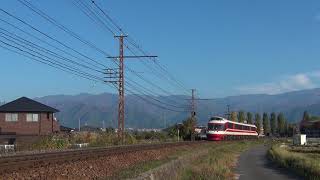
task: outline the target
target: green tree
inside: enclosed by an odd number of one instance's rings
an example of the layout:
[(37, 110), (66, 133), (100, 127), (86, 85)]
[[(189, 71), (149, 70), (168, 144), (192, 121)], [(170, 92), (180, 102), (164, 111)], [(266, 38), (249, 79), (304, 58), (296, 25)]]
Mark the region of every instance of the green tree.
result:
[(285, 134), (285, 117), (283, 113), (282, 112), (278, 114), (277, 118), (277, 122), (278, 126), (277, 127), (277, 132), (281, 135), (279, 136), (284, 136)]
[(231, 112), (231, 121), (232, 121), (236, 122), (237, 120), (237, 112), (233, 112), (235, 111)]
[(261, 132), (261, 117), (259, 113), (256, 113), (255, 116), (255, 124), (257, 128), (257, 133), (260, 134)]
[(249, 124), (253, 124), (253, 116), (251, 112), (247, 112), (247, 123)]
[(197, 119), (189, 117), (191, 118), (189, 118), (182, 123), (181, 136), (182, 136), (184, 140), (191, 140), (192, 136), (194, 132), (194, 128), (196, 124), (196, 120)]
[(240, 111), (238, 114), (238, 122), (243, 123), (245, 121), (246, 117), (245, 116), (245, 112), (244, 111)]
[(270, 125), (269, 118), (267, 113), (263, 113), (263, 123), (264, 135), (269, 135), (270, 133)]
[(301, 120), (305, 121), (309, 121), (311, 119), (309, 113), (306, 111), (304, 111), (303, 115), (303, 119)]
[(270, 123), (271, 131), (272, 135), (275, 135), (277, 132), (277, 126), (276, 117), (276, 113), (272, 112), (270, 116)]

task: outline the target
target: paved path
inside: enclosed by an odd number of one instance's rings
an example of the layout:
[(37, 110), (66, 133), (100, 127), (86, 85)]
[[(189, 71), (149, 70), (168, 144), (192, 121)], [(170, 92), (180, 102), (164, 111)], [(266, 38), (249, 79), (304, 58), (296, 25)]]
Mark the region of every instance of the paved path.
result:
[(267, 147), (263, 145), (260, 145), (245, 152), (240, 155), (238, 166), (236, 169), (237, 179), (244, 180), (291, 180), (302, 179), (295, 176), (291, 173), (284, 169), (275, 167), (266, 157)]

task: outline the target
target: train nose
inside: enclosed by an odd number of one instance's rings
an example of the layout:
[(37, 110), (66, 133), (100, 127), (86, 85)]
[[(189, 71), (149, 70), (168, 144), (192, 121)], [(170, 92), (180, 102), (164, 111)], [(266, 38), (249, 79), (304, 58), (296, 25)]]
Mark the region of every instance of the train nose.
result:
[(207, 139), (209, 140), (218, 141), (223, 140), (223, 135), (219, 134), (207, 134)]

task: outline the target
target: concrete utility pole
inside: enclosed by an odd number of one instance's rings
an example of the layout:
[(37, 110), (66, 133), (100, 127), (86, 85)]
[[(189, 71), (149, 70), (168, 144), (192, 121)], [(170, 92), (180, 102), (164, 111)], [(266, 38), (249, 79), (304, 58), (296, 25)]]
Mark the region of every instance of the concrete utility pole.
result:
[(196, 89), (191, 89), (192, 93), (191, 98), (191, 118), (193, 122), (193, 126), (192, 128), (193, 128), (191, 136), (191, 138), (193, 141), (195, 137), (194, 136), (195, 124), (197, 112), (196, 114), (196, 101), (205, 100), (213, 100), (211, 99), (204, 99), (196, 98)]
[(196, 114), (195, 107), (195, 91), (197, 90), (193, 89), (192, 88), (192, 92), (191, 107), (191, 117), (194, 118)]
[(167, 125), (165, 112), (163, 112), (162, 115), (162, 117), (164, 125), (164, 129), (167, 128)]
[(195, 126), (196, 122), (194, 121), (196, 121), (195, 116), (196, 116), (195, 103), (195, 91), (197, 90), (193, 89), (192, 90), (191, 108), (191, 113), (192, 125), (192, 129), (191, 140), (194, 141), (195, 139)]
[(230, 105), (227, 105), (227, 111), (225, 115), (227, 116), (228, 120), (230, 120), (231, 113), (230, 110)]
[(79, 118), (78, 121), (78, 129), (80, 133), (81, 130), (81, 118)]
[(125, 69), (124, 62), (125, 58), (154, 58), (158, 56), (124, 56), (124, 38), (128, 36), (124, 35), (120, 35), (118, 36), (114, 36), (114, 37), (119, 39), (119, 56), (113, 57), (109, 57), (107, 58), (115, 59), (119, 61), (117, 69), (107, 69), (107, 71), (105, 74), (109, 75), (109, 80), (104, 81), (106, 82), (116, 84), (118, 84), (118, 94), (119, 98), (118, 107), (118, 136), (122, 143), (124, 143), (125, 119), (125, 88), (124, 67)]

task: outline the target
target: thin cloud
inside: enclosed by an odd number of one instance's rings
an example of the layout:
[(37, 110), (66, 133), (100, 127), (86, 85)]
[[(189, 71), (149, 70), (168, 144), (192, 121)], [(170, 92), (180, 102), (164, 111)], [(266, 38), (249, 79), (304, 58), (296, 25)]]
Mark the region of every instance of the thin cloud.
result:
[(235, 89), (238, 91), (242, 94), (276, 94), (293, 91), (307, 89), (315, 88), (316, 86), (314, 82), (313, 83), (313, 78), (320, 78), (320, 72), (314, 72), (310, 73), (302, 73), (289, 76), (282, 77), (281, 79), (275, 82), (271, 82), (258, 84), (242, 86)]

